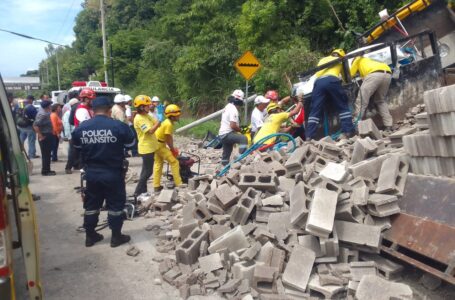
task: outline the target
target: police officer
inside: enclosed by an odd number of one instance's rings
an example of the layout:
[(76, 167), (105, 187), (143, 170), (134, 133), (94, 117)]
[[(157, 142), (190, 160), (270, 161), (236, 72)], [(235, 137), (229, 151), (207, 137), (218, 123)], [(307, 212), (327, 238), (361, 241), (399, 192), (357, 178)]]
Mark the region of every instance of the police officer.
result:
[(111, 247), (116, 247), (129, 241), (131, 236), (121, 234), (124, 217), (123, 211), (126, 199), (126, 195), (123, 168), (125, 147), (131, 147), (135, 142), (133, 134), (126, 123), (111, 119), (111, 101), (106, 97), (98, 97), (91, 102), (95, 117), (80, 124), (72, 134), (73, 146), (80, 149), (82, 162), (86, 175), (87, 183), (84, 202), (84, 227), (86, 231), (86, 247), (90, 247), (103, 239), (102, 235), (95, 232), (98, 221), (100, 210), (105, 199), (108, 212), (108, 223), (112, 232)]

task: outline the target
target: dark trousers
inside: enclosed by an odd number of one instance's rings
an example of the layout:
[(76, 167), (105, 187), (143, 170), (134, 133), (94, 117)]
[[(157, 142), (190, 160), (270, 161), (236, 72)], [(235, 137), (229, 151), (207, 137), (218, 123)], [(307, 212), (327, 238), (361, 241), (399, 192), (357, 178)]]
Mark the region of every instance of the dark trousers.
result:
[(342, 87), (341, 82), (336, 76), (328, 76), (316, 80), (314, 84), (312, 95), (310, 112), (308, 120), (308, 124), (306, 130), (306, 137), (311, 139), (315, 137), (319, 125), (326, 101), (330, 101), (330, 103), (338, 112), (341, 126), (343, 133), (352, 133), (354, 129), (351, 112), (348, 105), (348, 98)]
[(41, 149), (42, 169), (42, 174), (50, 171), (51, 158), (51, 154), (52, 148), (54, 144), (54, 136), (51, 132), (47, 134), (43, 134), (45, 138), (41, 141), (39, 141), (40, 151)]
[(100, 210), (102, 208), (104, 200), (106, 200), (106, 207), (108, 211), (108, 223), (111, 230), (118, 233), (121, 231), (124, 219), (124, 209), (126, 198), (125, 181), (121, 170), (92, 169), (87, 166), (85, 175), (86, 181), (86, 186), (85, 197), (83, 206), (85, 210), (84, 217), (84, 227), (87, 233), (94, 232), (98, 223)]
[(154, 159), (154, 153), (150, 153), (148, 154), (141, 154), (142, 160), (142, 167), (139, 180), (136, 187), (134, 194), (139, 195), (147, 192), (147, 182), (153, 173)]
[(80, 167), (79, 162), (79, 150), (75, 148), (74, 147), (72, 141), (73, 140), (69, 140), (68, 149), (68, 159), (65, 168), (67, 170), (71, 170), (72, 168), (77, 169), (81, 168)]
[(222, 143), (222, 150), (223, 148), (222, 158), (221, 162), (223, 166), (227, 165), (229, 163), (230, 159), (233, 149), (234, 144), (239, 144), (239, 152), (242, 153), (246, 150), (248, 146), (248, 142), (247, 137), (241, 134), (233, 132), (231, 132), (224, 136), (223, 136), (221, 141)]
[(138, 154), (138, 139), (136, 130), (135, 130), (133, 125), (130, 125), (130, 129), (131, 129), (135, 137), (135, 142), (134, 146), (133, 146), (129, 149), (131, 149), (132, 156), (137, 156)]
[(58, 159), (58, 153), (59, 141), (59, 137), (53, 134), (54, 142), (52, 149), (51, 154), (52, 161), (57, 161)]

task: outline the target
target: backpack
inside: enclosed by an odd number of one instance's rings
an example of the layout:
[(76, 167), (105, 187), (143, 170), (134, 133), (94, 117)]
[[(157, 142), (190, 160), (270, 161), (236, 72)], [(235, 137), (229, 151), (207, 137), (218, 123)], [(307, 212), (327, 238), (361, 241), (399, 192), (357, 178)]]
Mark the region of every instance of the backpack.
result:
[(68, 119), (69, 124), (73, 126), (75, 125), (74, 121), (75, 115), (75, 113), (79, 105), (79, 103), (76, 103), (71, 106), (70, 110), (69, 121)]
[(25, 108), (18, 108), (16, 112), (16, 122), (17, 126), (21, 128), (25, 128), (33, 125), (33, 120), (29, 119), (26, 115), (25, 112)]

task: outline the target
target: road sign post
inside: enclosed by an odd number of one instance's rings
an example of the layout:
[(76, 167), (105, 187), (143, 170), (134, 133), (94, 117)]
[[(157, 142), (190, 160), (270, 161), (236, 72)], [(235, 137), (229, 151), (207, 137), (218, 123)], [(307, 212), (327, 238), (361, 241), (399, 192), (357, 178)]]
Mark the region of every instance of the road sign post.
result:
[[(247, 99), (248, 96), (248, 82), (257, 72), (261, 65), (257, 58), (253, 54), (251, 51), (246, 51), (235, 63), (234, 65), (238, 72), (245, 78), (246, 82), (246, 88), (245, 93)], [(244, 121), (246, 125), (248, 118), (248, 108), (246, 103), (245, 105), (245, 112)]]

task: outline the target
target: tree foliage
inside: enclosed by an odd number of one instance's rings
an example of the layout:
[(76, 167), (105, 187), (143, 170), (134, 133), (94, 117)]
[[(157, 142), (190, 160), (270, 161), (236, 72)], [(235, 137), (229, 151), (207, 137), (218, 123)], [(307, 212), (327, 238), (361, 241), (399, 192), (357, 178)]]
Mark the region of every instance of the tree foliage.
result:
[[(249, 92), (263, 93), (269, 88), (278, 89), (282, 95), (289, 94), (289, 83), (297, 81), (296, 74), (313, 66), (322, 55), (337, 47), (348, 49), (355, 47), (355, 32), (361, 33), (379, 21), (378, 12), (385, 8), (393, 11), (402, 5), (404, 1), (384, 0), (212, 0), (105, 0), (105, 15), (107, 38), (112, 52), (115, 75), (115, 85), (131, 95), (142, 94), (157, 95), (161, 98), (181, 103), (196, 113), (205, 113), (223, 106), (226, 96), (231, 90), (244, 86), (244, 81), (233, 67), (233, 63), (246, 50), (251, 50), (261, 62), (262, 68), (250, 82), (251, 88)], [(55, 67), (57, 55), (59, 61), (62, 87), (69, 88), (72, 81), (93, 79), (102, 81), (104, 73), (99, 5), (99, 0), (86, 0), (74, 26), (75, 40), (70, 47), (56, 48), (50, 45), (47, 49), (48, 58), (40, 63), (41, 78), (47, 79), (45, 73), (49, 70), (50, 89), (55, 89), (57, 84)], [(108, 68), (111, 75), (112, 68), (109, 62)]]

